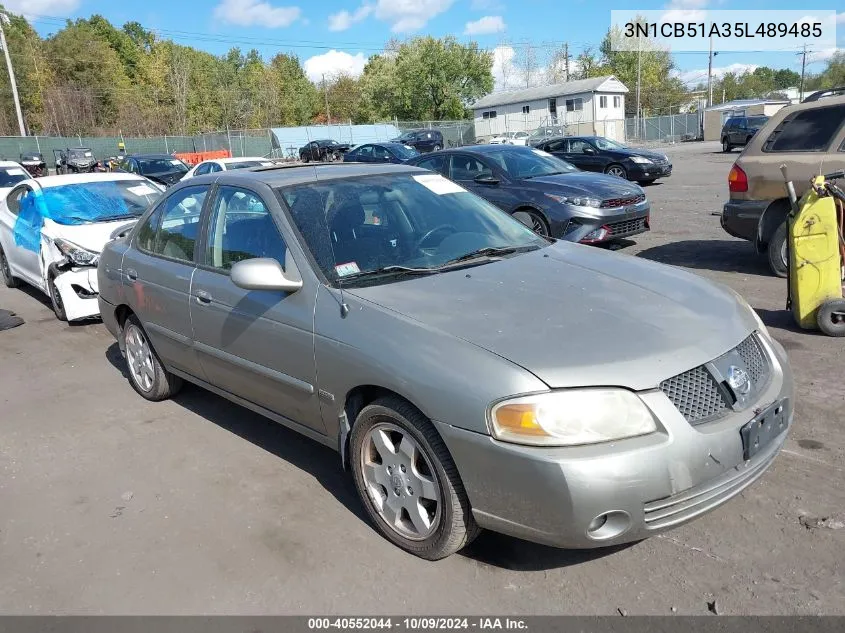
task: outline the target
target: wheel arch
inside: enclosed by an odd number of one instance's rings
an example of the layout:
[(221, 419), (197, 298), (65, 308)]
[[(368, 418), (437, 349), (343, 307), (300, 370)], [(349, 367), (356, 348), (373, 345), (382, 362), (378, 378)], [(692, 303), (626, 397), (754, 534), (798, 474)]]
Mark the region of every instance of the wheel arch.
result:
[(771, 202), (762, 214), (758, 223), (758, 227), (756, 245), (758, 250), (761, 251), (766, 248), (772, 236), (780, 224), (785, 220), (791, 209), (790, 201), (786, 198), (781, 198)]

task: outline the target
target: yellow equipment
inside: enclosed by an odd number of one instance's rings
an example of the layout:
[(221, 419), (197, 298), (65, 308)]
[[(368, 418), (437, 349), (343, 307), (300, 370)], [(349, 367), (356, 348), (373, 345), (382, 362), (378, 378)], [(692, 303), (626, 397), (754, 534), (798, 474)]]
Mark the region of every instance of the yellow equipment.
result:
[(792, 310), (796, 323), (803, 329), (819, 329), (831, 336), (845, 336), (845, 301), (843, 297), (843, 256), (845, 248), (842, 232), (845, 195), (833, 181), (845, 177), (845, 171), (817, 177), (798, 205), (793, 186), (784, 175), (792, 204), (792, 211), (788, 217), (788, 257), (789, 267), (787, 308)]

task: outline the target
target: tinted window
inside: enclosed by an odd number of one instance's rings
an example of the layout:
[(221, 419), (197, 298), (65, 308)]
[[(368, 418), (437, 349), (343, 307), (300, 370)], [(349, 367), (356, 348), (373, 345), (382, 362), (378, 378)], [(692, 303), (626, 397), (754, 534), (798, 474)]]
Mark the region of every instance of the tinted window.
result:
[(823, 151), (830, 145), (837, 131), (845, 121), (845, 104), (839, 104), (830, 106), (797, 112), (789, 115), (777, 126), (766, 141), (762, 151), (773, 152), (804, 152)]
[(211, 218), (206, 258), (206, 263), (222, 270), (230, 270), (233, 264), (247, 259), (268, 257), (275, 259), (284, 266), (285, 254), (285, 245), (263, 200), (256, 194), (247, 190), (225, 186), (220, 188)]
[(357, 156), (363, 158), (371, 158), (373, 155), (373, 145), (366, 145), (357, 150)]
[(7, 207), (13, 215), (18, 215), (20, 207), (20, 202), (23, 196), (31, 190), (27, 187), (22, 187), (11, 192), (6, 198)]
[(201, 163), (196, 169), (194, 173), (197, 176), (206, 174), (210, 172), (210, 168), (212, 163)]
[(185, 261), (193, 261), (195, 245), (198, 234), (200, 216), (204, 200), (208, 190), (208, 186), (195, 186), (180, 190), (165, 201), (161, 224), (154, 247), (151, 251), (165, 256)]
[(187, 172), (188, 168), (181, 160), (165, 158), (151, 158), (147, 159), (137, 159), (142, 174), (150, 174), (174, 172)]
[(566, 150), (567, 141), (562, 139), (561, 140), (551, 141), (544, 145), (544, 150), (551, 152), (565, 152)]
[(373, 146), (372, 150), (373, 156), (376, 160), (383, 160), (390, 157), (389, 152), (384, 148), (380, 146)]
[(492, 170), (482, 162), (473, 156), (460, 154), (452, 156), (451, 165), (451, 176), (453, 180), (472, 180), (479, 176), (492, 176)]
[(498, 167), (514, 178), (530, 178), (578, 171), (578, 169), (569, 163), (540, 150), (530, 149), (523, 150), (496, 152), (488, 154), (489, 159), (495, 162)]
[(441, 155), (437, 156), (433, 156), (424, 160), (422, 160), (416, 163), (417, 167), (443, 173), (446, 160), (448, 157)]
[(585, 148), (590, 147), (590, 144), (585, 141), (581, 140), (569, 140), (569, 153), (584, 153)]
[(210, 163), (208, 173), (214, 173), (223, 171), (222, 167), (216, 163)]
[(391, 145), (391, 151), (401, 159), (406, 160), (411, 158), (420, 154), (420, 152), (414, 148), (407, 147), (403, 145)]
[(28, 179), (28, 175), (23, 168), (7, 167), (9, 168), (0, 168), (0, 187), (12, 187), (17, 183), (22, 181)]
[(140, 227), (138, 233), (137, 244), (140, 249), (147, 251), (153, 251), (155, 247), (155, 242), (159, 224), (164, 207), (161, 203)]

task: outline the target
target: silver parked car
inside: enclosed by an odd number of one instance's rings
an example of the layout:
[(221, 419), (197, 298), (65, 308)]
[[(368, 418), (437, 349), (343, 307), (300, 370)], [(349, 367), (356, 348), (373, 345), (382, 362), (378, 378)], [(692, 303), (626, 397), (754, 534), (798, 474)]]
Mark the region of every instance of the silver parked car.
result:
[(143, 397), (156, 401), (174, 395), (184, 378), (337, 449), (376, 528), (393, 543), (423, 558), (438, 559), (459, 550), (485, 528), (560, 547), (585, 548), (636, 541), (689, 521), (722, 504), (761, 476), (781, 448), (792, 420), (792, 379), (786, 355), (747, 304), (732, 291), (672, 267), (540, 236), (494, 206), (439, 175), (409, 166), (344, 164), (225, 172), (177, 184), (140, 220), (130, 235), (113, 241), (103, 250), (98, 270), (102, 318), (125, 354), (132, 386)]

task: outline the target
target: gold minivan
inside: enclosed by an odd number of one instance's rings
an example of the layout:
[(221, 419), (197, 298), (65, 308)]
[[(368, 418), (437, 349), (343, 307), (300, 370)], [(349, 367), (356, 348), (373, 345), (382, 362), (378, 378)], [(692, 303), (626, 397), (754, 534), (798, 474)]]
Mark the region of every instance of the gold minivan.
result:
[(732, 167), (728, 180), (730, 198), (723, 208), (720, 225), (731, 235), (754, 242), (759, 253), (767, 255), (772, 270), (776, 275), (784, 277), (787, 271), (786, 242), (786, 218), (790, 207), (781, 170), (781, 165), (786, 165), (789, 178), (794, 181), (799, 198), (807, 190), (812, 177), (821, 173), (845, 169), (845, 86), (815, 93), (807, 97), (802, 103), (784, 108), (772, 116), (766, 124), (749, 142)]

